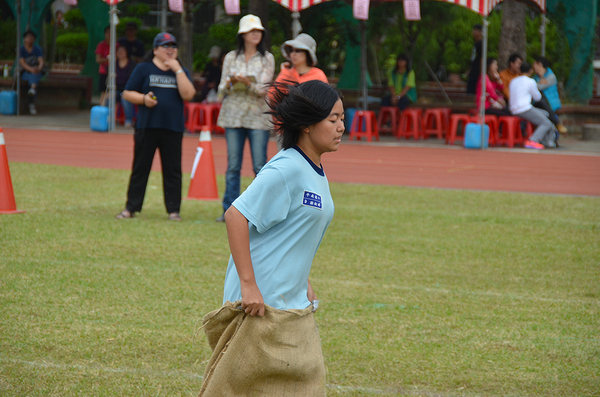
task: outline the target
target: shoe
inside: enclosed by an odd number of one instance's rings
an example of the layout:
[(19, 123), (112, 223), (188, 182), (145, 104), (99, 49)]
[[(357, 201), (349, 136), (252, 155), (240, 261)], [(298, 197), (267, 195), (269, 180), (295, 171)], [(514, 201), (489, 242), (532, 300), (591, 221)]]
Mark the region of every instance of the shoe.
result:
[(134, 213), (131, 212), (126, 209), (125, 209), (115, 216), (116, 219), (129, 219), (134, 217)]
[(525, 148), (532, 149), (540, 150), (544, 149), (544, 145), (541, 144), (537, 142), (531, 140), (527, 140), (525, 143)]
[(34, 104), (30, 104), (29, 107), (29, 111), (31, 115), (33, 115), (37, 114), (37, 112)]
[(565, 136), (568, 132), (568, 129), (561, 123), (560, 123), (556, 126), (560, 134), (565, 134)]
[(222, 215), (216, 219), (216, 222), (225, 222), (224, 214)]
[(181, 217), (180, 217), (179, 213), (175, 212), (171, 213), (170, 213), (168, 217), (168, 220), (175, 221), (181, 221)]
[(28, 95), (31, 96), (35, 96), (36, 94), (36, 92), (34, 88), (30, 88), (28, 91)]
[(127, 121), (124, 123), (124, 127), (129, 128), (133, 126), (133, 123), (131, 121)]

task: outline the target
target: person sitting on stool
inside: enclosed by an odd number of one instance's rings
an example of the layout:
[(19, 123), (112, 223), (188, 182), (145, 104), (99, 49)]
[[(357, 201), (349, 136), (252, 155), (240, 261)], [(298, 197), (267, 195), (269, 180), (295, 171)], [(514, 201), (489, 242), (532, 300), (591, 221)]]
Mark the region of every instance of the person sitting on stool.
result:
[(409, 67), (408, 58), (404, 53), (397, 56), (396, 68), (388, 73), (388, 87), (390, 92), (390, 96), (387, 96), (382, 99), (381, 106), (396, 106), (402, 111), (411, 103), (416, 102), (417, 98), (415, 72)]
[(37, 93), (37, 87), (40, 81), (44, 64), (43, 53), (42, 48), (34, 44), (37, 35), (31, 30), (27, 30), (24, 34), (23, 46), (20, 49), (20, 53), (19, 64), (22, 71), (21, 79), (29, 83), (28, 97), (30, 114), (35, 115), (37, 112), (35, 106), (35, 100)]

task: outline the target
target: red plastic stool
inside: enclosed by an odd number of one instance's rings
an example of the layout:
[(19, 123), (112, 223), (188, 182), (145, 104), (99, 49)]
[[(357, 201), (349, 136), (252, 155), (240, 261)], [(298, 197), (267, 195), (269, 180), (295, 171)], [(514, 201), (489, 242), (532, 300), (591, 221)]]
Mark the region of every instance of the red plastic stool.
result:
[(501, 145), (506, 144), (509, 148), (513, 148), (515, 144), (523, 145), (525, 140), (532, 134), (533, 129), (530, 123), (528, 121), (525, 133), (525, 138), (522, 137), (521, 130), (521, 121), (526, 121), (519, 117), (513, 116), (502, 116), (498, 118), (498, 136), (496, 140), (496, 145)]
[(402, 137), (408, 138), (413, 137), (415, 141), (418, 140), (421, 135), (422, 131), (422, 109), (418, 108), (407, 108), (401, 112), (401, 115), (399, 125), (396, 134), (397, 139), (400, 139)]
[[(464, 140), (464, 131), (466, 124), (471, 121), (471, 117), (467, 114), (452, 114), (450, 118), (450, 126), (448, 132), (446, 136), (446, 144), (453, 145), (456, 139), (460, 139)], [(458, 127), (460, 122), (462, 122), (462, 133), (460, 137), (458, 135)]]
[(433, 108), (429, 109), (426, 109), (423, 115), (423, 127), (421, 136), (425, 139), (427, 139), (429, 135), (437, 135), (437, 139), (442, 139), (446, 135), (449, 124), (449, 119), (451, 112), (451, 108)]
[(193, 121), (200, 117), (199, 113), (200, 111), (200, 103), (196, 103), (186, 102), (184, 105), (184, 114), (185, 126), (187, 130), (191, 133), (195, 132), (194, 128), (198, 126)]
[[(484, 119), (484, 123), (489, 127), (489, 146), (495, 146), (498, 138), (498, 126), (499, 124), (497, 115), (485, 115)], [(475, 123), (479, 123), (479, 116), (473, 116), (470, 122)]]
[(375, 114), (373, 111), (363, 110), (359, 110), (355, 112), (350, 130), (349, 136), (350, 140), (356, 139), (359, 140), (364, 136), (368, 141), (372, 141), (374, 136), (378, 142), (379, 140), (379, 134), (377, 126)]
[[(390, 133), (394, 134), (394, 131), (396, 131), (400, 117), (400, 110), (395, 106), (385, 106), (381, 107), (378, 115), (377, 122), (379, 132), (384, 133)], [(385, 124), (389, 119), (390, 123), (390, 128), (386, 127)]]

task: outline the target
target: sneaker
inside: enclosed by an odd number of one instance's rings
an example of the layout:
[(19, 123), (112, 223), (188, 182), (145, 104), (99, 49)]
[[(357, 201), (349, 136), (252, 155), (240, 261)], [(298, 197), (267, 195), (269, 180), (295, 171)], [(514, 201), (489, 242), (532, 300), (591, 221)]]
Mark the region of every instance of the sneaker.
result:
[(35, 115), (37, 112), (34, 104), (30, 104), (29, 107), (29, 111), (31, 115)]
[(525, 148), (531, 149), (535, 149), (540, 150), (544, 149), (544, 145), (541, 144), (537, 142), (531, 140), (527, 140), (525, 143)]
[(558, 131), (562, 134), (566, 134), (568, 133), (568, 129), (561, 123), (560, 122), (557, 126)]
[(216, 222), (225, 222), (224, 214), (222, 215), (216, 219)]
[(31, 96), (35, 96), (36, 94), (36, 92), (34, 88), (30, 88), (28, 91), (28, 95)]

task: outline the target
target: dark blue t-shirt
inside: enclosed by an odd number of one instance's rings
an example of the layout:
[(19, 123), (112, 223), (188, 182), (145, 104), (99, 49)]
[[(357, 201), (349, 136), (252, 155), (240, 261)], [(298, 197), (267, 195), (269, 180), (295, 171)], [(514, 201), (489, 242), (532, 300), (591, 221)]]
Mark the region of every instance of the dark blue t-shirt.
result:
[[(144, 62), (136, 66), (131, 75), (125, 87), (125, 90), (139, 92), (145, 94), (152, 91), (157, 98), (158, 104), (152, 108), (148, 108), (143, 105), (139, 105), (136, 126), (137, 129), (153, 128), (170, 130), (183, 133), (184, 129), (184, 103), (178, 91), (176, 76), (173, 71), (162, 71), (152, 62)], [(187, 69), (183, 70), (191, 81), (191, 76)]]
[(32, 52), (27, 51), (25, 47), (26, 46), (21, 46), (20, 51), (20, 58), (26, 58), (26, 62), (29, 57), (35, 58), (37, 63), (37, 58), (42, 57), (43, 57), (43, 52), (40, 46), (34, 45), (31, 51)]

